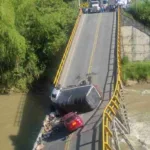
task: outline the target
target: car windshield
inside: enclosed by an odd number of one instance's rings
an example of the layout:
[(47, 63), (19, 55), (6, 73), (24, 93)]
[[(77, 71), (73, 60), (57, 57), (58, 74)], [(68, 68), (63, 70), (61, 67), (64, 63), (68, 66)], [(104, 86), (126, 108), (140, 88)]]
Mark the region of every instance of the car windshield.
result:
[(75, 119), (75, 116), (71, 116), (64, 121), (68, 123)]
[(55, 98), (56, 98), (56, 94), (52, 94), (52, 97)]

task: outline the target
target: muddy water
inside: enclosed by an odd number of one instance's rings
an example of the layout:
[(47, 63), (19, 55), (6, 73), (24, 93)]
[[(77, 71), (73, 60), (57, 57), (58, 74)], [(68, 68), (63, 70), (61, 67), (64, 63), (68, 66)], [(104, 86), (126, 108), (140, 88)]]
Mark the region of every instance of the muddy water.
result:
[[(48, 106), (49, 102), (46, 95), (21, 94), (14, 94), (12, 95), (1, 95), (0, 98), (0, 149), (7, 150), (31, 150), (34, 142), (38, 134), (41, 127), (42, 122), (45, 116)], [(136, 150), (150, 150), (150, 93), (150, 84), (141, 84), (125, 88), (125, 100), (127, 108), (130, 121), (131, 134), (128, 136), (131, 142)], [(129, 150), (128, 146), (127, 146), (122, 139), (121, 146), (121, 150)]]
[(41, 127), (42, 121), (43, 120), (46, 113), (46, 109), (48, 108), (48, 102), (47, 97), (43, 95), (23, 94), (14, 94), (12, 95), (1, 95), (0, 98), (0, 149), (7, 150), (28, 150), (32, 149), (33, 144), (38, 134)]
[[(126, 87), (125, 90), (125, 101), (128, 112), (129, 119), (131, 132), (128, 136), (129, 139), (135, 149), (136, 150), (150, 150), (150, 84), (138, 84), (140, 85), (135, 85), (131, 87)], [(129, 150), (129, 147), (125, 144), (123, 140), (122, 139), (121, 145), (121, 149), (124, 150)]]

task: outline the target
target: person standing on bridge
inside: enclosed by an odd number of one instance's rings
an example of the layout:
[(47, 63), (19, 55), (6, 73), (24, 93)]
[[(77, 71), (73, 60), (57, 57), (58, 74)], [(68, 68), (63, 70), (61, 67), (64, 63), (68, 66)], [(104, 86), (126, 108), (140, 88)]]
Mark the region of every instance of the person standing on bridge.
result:
[(101, 12), (104, 12), (104, 7), (105, 6), (101, 5)]

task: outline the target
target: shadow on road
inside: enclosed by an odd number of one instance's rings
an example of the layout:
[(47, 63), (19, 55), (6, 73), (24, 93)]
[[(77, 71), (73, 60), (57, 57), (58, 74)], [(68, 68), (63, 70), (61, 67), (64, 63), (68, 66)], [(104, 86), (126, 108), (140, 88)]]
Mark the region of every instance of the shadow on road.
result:
[[(116, 42), (117, 37), (116, 30), (116, 22), (115, 17), (116, 13), (113, 13), (113, 17), (114, 23), (112, 25), (112, 32), (111, 36), (110, 49), (109, 55), (108, 68), (107, 74), (103, 90), (103, 97), (104, 101), (108, 101), (110, 100), (114, 89), (113, 87), (115, 87), (117, 72), (117, 59), (116, 61), (117, 55), (117, 51), (116, 47), (117, 43), (116, 45), (117, 40)], [(110, 90), (107, 90), (108, 89)]]
[[(104, 108), (105, 102), (104, 103), (102, 102), (98, 108), (97, 108), (86, 122), (83, 128), (79, 129), (76, 133), (76, 150), (82, 150), (80, 149), (84, 146), (90, 145), (92, 150), (96, 150), (96, 148), (98, 144), (98, 149), (102, 149), (101, 141), (102, 139), (101, 140), (102, 130), (102, 122), (101, 124), (102, 118), (102, 112)], [(92, 136), (92, 141), (82, 144), (81, 139), (81, 137), (84, 138), (82, 137), (85, 132), (91, 132), (90, 136)], [(88, 128), (86, 127), (90, 125), (92, 125), (92, 127), (88, 130), (84, 131), (85, 128)], [(98, 135), (98, 139), (97, 137)]]
[[(102, 114), (96, 122), (95, 120), (95, 124), (94, 122), (93, 126), (91, 130), (90, 128), (90, 132), (93, 133), (89, 135), (93, 138), (92, 139), (90, 142), (86, 142), (83, 144), (82, 145), (81, 139), (82, 135), (84, 132), (81, 133), (81, 129), (77, 134), (76, 147), (76, 150), (79, 150), (84, 146), (90, 145), (88, 146), (92, 148), (89, 149), (93, 150), (96, 150), (97, 149), (97, 145), (98, 145), (98, 149), (102, 149), (101, 141), (102, 127), (101, 125), (103, 124), (101, 124)], [(89, 130), (87, 131), (88, 133), (89, 131)]]
[[(102, 117), (103, 111), (106, 106), (111, 98), (114, 88), (116, 81), (117, 70), (116, 68), (117, 64), (116, 55), (117, 57), (116, 44), (116, 22), (115, 17), (116, 13), (113, 13), (113, 18), (114, 22), (112, 26), (112, 30), (110, 46), (109, 58), (107, 75), (106, 77), (105, 84), (103, 90), (103, 101), (96, 111), (95, 111), (89, 119), (85, 124), (85, 127), (77, 131), (76, 136), (76, 144), (75, 149), (77, 150), (81, 150), (82, 147), (85, 146), (89, 145), (90, 149), (93, 150), (97, 150), (97, 149), (101, 150), (102, 148)], [(89, 142), (84, 142), (84, 144), (81, 143), (83, 143), (82, 138), (83, 140), (83, 134), (86, 133), (82, 130), (88, 125), (92, 125), (92, 128), (86, 132), (90, 132), (91, 133), (87, 136), (92, 136), (92, 140), (86, 140)], [(94, 117), (95, 119), (95, 117), (99, 118), (95, 121)], [(86, 136), (85, 134), (85, 140), (86, 138), (87, 134)], [(93, 119), (94, 121), (92, 121)]]
[(65, 141), (69, 135), (70, 134), (66, 129), (65, 127), (62, 128), (58, 131), (60, 132), (56, 132), (52, 133), (52, 136), (46, 140), (46, 142), (50, 142), (58, 140)]

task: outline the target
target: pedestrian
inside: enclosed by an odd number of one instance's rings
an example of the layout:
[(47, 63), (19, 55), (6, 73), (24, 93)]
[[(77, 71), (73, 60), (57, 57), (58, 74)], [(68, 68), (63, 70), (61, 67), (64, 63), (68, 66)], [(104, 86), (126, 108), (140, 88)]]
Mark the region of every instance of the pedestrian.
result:
[(104, 12), (104, 6), (102, 4), (101, 9), (101, 11)]

